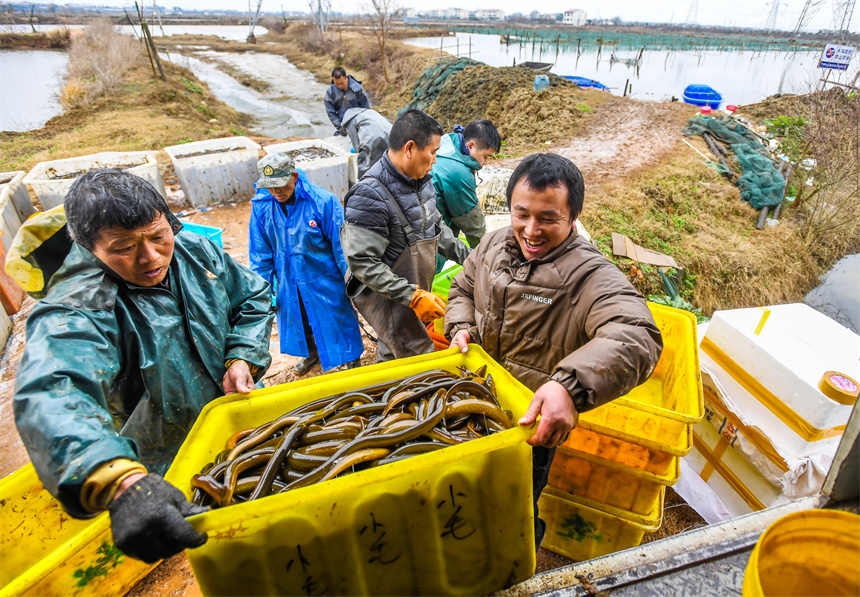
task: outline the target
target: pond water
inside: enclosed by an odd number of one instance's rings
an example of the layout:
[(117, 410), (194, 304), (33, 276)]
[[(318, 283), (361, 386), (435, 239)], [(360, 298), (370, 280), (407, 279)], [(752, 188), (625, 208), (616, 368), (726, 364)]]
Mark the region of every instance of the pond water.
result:
[[(815, 85), (824, 72), (816, 68), (821, 51), (719, 51), (712, 49), (687, 49), (683, 50), (645, 49), (638, 67), (625, 65), (624, 59), (636, 59), (639, 49), (615, 49), (615, 57), (621, 61), (612, 61), (613, 46), (605, 45), (600, 50), (595, 46), (583, 46), (579, 53), (576, 44), (534, 43), (500, 43), (500, 35), (461, 33), (441, 39), (445, 52), (468, 57), (471, 43), (471, 57), (492, 66), (510, 66), (527, 61), (554, 63), (551, 72), (560, 75), (573, 75), (594, 79), (611, 88), (612, 93), (622, 94), (626, 83), (632, 84), (632, 96), (638, 99), (665, 100), (675, 97), (681, 98), (687, 84), (708, 84), (722, 94), (726, 104), (742, 105), (755, 102), (775, 93), (803, 93)], [(440, 37), (423, 37), (404, 40), (410, 44), (427, 48), (440, 48)], [(847, 82), (856, 74), (860, 61), (856, 61), (851, 70), (840, 77), (831, 76), (831, 80)]]
[(830, 271), (822, 277), (822, 284), (806, 295), (803, 302), (821, 312), (856, 333), (860, 334), (860, 254), (854, 254), (845, 257), (836, 263)]
[(0, 131), (24, 131), (41, 127), (51, 118), (63, 112), (58, 99), (69, 63), (68, 55), (62, 51), (32, 50), (0, 50)]
[[(204, 51), (188, 57), (171, 52), (169, 59), (178, 64), (189, 68), (197, 77), (206, 82), (212, 92), (220, 99), (238, 111), (251, 115), (256, 120), (252, 130), (261, 135), (273, 137), (297, 136), (323, 138), (333, 133), (333, 128), (327, 117), (323, 104), (323, 99), (327, 86), (316, 81), (310, 72), (298, 68), (283, 57), (264, 53), (235, 53)], [(262, 93), (244, 86), (211, 63), (200, 58), (208, 58), (224, 62), (269, 83), (271, 87)]]

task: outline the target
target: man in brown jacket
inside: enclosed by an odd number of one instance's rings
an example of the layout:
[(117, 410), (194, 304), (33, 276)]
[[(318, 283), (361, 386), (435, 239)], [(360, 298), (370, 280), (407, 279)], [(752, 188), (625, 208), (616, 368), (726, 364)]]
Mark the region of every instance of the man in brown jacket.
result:
[(524, 159), (511, 176), (506, 192), (512, 225), (486, 235), (464, 264), (464, 270), (453, 279), (445, 319), (445, 333), (465, 353), (471, 341), (479, 344), (525, 385), (536, 392), (519, 425), (530, 425), (541, 415), (535, 435), (528, 442), (534, 447), (535, 544), (540, 545), (546, 526), (537, 516), (537, 499), (546, 483), (555, 448), (565, 441), (580, 412), (590, 410), (627, 393), (650, 377), (662, 351), (662, 339), (645, 301), (620, 271), (587, 241), (575, 233), (575, 224), (583, 205), (584, 185), (581, 173), (570, 160), (554, 154), (534, 154)]

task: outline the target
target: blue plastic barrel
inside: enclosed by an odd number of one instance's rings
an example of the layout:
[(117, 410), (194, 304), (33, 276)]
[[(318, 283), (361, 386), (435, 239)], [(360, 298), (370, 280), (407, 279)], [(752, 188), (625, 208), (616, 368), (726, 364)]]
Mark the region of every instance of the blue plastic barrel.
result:
[(544, 90), (549, 88), (549, 79), (547, 75), (537, 75), (534, 79), (534, 91), (536, 92)]

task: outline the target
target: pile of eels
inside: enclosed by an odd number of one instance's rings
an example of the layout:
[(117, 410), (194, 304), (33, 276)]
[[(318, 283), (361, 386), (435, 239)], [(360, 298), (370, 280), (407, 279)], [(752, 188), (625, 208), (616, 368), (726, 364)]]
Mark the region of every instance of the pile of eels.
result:
[(193, 475), (191, 483), (196, 489), (193, 502), (199, 505), (223, 507), (322, 482), (338, 476), (393, 462), (506, 430), (513, 426), (511, 413), (501, 408), (495, 394), (494, 381), (483, 366), (476, 373), (460, 366), (460, 376), (440, 369), (312, 401), (254, 429), (240, 431), (229, 438), (224, 451), (198, 475)]

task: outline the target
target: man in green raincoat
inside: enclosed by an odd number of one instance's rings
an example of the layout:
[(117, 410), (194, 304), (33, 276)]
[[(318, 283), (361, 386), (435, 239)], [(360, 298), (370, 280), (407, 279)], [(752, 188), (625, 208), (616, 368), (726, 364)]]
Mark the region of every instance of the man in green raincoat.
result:
[(188, 502), (180, 491), (162, 479), (197, 416), (208, 402), (227, 393), (249, 393), (270, 364), (269, 344), (273, 317), (270, 285), (204, 237), (183, 230), (160, 195), (148, 182), (124, 170), (110, 169), (90, 171), (75, 182), (61, 207), (30, 219), (18, 234), (7, 261), (7, 271), (33, 295), (43, 295), (27, 321), (27, 346), (17, 370), (14, 411), (18, 431), (43, 484), (73, 517), (86, 518), (109, 509), (115, 545), (128, 555), (151, 563), (205, 542), (206, 536), (194, 530), (184, 517), (204, 511)]
[(460, 125), (454, 126), (454, 132), (442, 137), (441, 145), (436, 155), (437, 161), (432, 170), (433, 181), (437, 197), (437, 207), (445, 222), (457, 237), (462, 230), (470, 247), (474, 248), (486, 232), (485, 218), (477, 197), (475, 173), (485, 166), (490, 156), (500, 151), (501, 141), (498, 131), (491, 121), (484, 119), (472, 122), (464, 128)]

